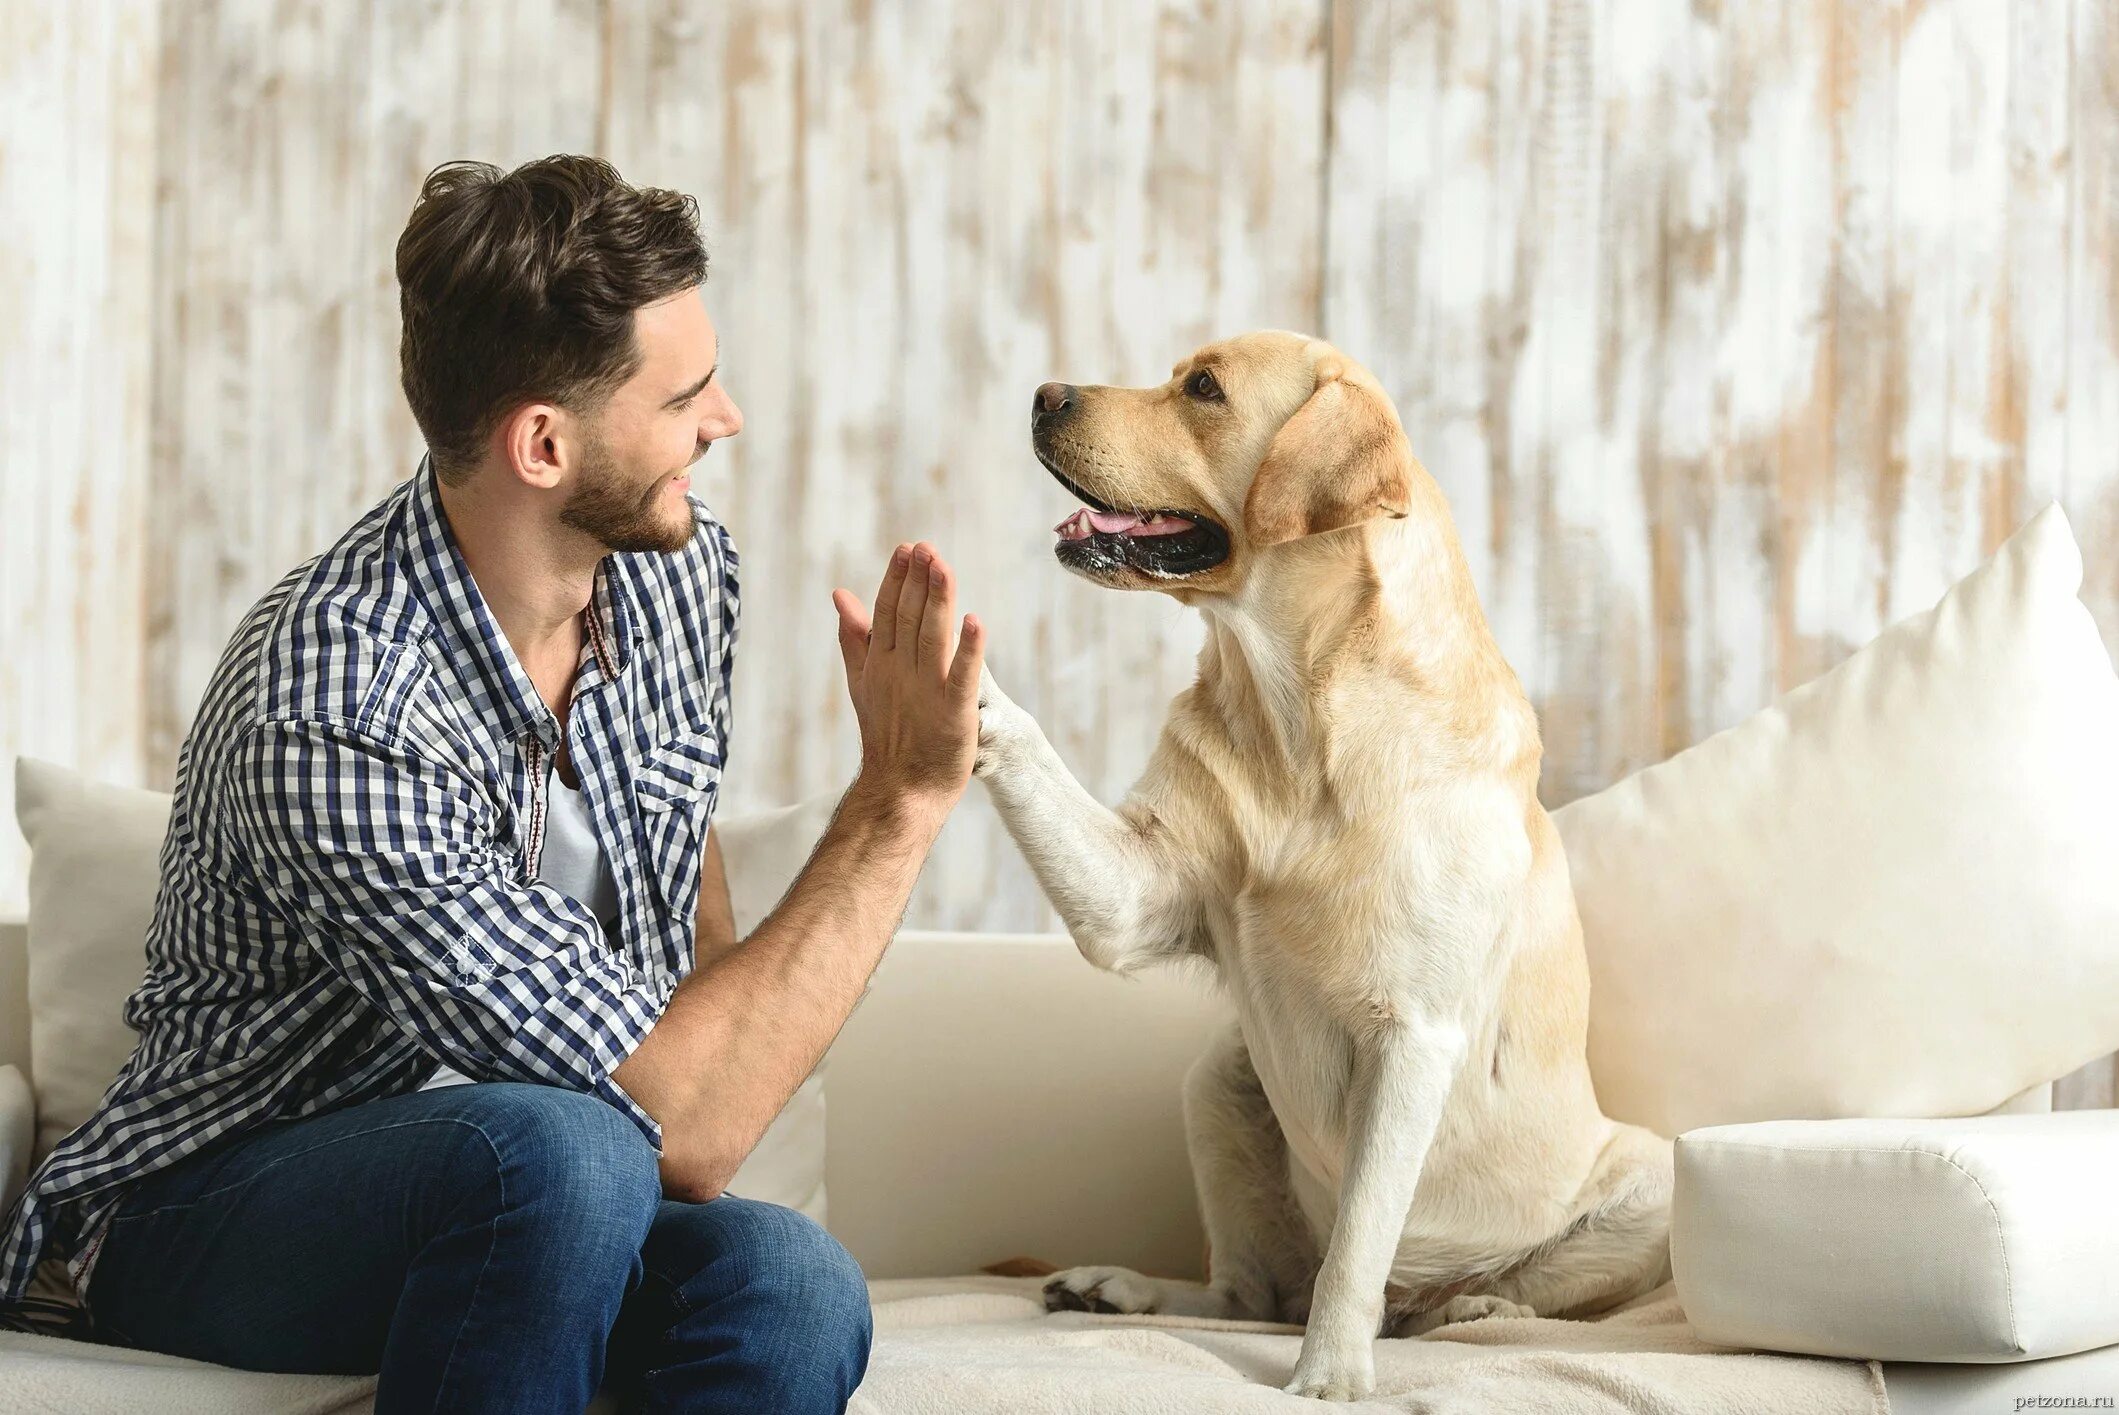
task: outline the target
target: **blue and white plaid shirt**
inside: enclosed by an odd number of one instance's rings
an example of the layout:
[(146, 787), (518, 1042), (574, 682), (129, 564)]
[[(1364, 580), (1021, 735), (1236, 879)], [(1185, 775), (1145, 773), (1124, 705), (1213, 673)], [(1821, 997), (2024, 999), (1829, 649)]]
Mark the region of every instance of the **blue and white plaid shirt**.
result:
[(425, 464), (326, 552), (285, 577), (241, 622), (214, 673), (181, 756), (142, 984), (124, 1011), (141, 1040), (93, 1117), (54, 1148), (11, 1213), (0, 1248), (0, 1306), (20, 1300), (46, 1250), (64, 1257), (83, 1292), (105, 1224), (129, 1183), (237, 1132), (414, 1090), (445, 1061), (473, 1079), (543, 1082), (600, 1096), (632, 1118), (659, 1148), (659, 1128), (612, 1080), (692, 965), (703, 852), (728, 738), (738, 562), (724, 528), (695, 500), (693, 540), (678, 554), (612, 554), (600, 564), (567, 729), (569, 752), (618, 887), (619, 925), (608, 937), (586, 905), (537, 881), (549, 767), (561, 733), (471, 580)]

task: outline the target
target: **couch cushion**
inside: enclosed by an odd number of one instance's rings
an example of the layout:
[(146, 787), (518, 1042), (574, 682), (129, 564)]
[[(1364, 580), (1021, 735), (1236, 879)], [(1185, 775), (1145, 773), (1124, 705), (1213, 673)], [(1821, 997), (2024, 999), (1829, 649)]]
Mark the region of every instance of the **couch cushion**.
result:
[[(31, 850), (28, 978), (32, 1080), (37, 1106), (37, 1159), (87, 1119), (133, 1048), (135, 1036), (122, 1020), (121, 1008), (144, 974), (144, 950), (159, 873), (158, 858), (170, 811), (169, 794), (100, 783), (64, 767), (24, 757), (16, 767), (17, 818)], [(832, 800), (818, 800), (779, 810), (717, 820), (739, 936), (777, 903), (829, 819)], [(732, 1192), (800, 1209), (821, 1222), (824, 1217), (824, 1101), (821, 1074), (807, 1080), (731, 1183)]]
[(2083, 563), (2060, 509), (2048, 507), (1929, 611), (1896, 624), (1844, 663), (1743, 724), (1557, 813), (1580, 909), (1592, 978), (1589, 1056), (1599, 1098), (1608, 1114), (1671, 1135), (1701, 1125), (1777, 1118), (1976, 1114), (2119, 1046), (2119, 680), (2078, 593)]
[(1700, 1128), (1677, 1139), (1671, 1258), (1680, 1300), (1697, 1333), (1708, 1341), (1822, 1355), (1920, 1362), (1998, 1362), (2057, 1356), (2119, 1341), (2119, 1229), (2111, 1209), (2119, 1184), (2119, 1110), (1951, 1119), (1786, 1121)]
[(123, 1003), (144, 975), (144, 944), (158, 882), (158, 855), (171, 812), (168, 794), (104, 784), (62, 767), (24, 757), (16, 765), (16, 818), (31, 851), (28, 918), (30, 1049), (37, 1114), (36, 1158), (40, 1161), (59, 1139), (86, 1121), (133, 1048), (135, 1037), (119, 1015)]

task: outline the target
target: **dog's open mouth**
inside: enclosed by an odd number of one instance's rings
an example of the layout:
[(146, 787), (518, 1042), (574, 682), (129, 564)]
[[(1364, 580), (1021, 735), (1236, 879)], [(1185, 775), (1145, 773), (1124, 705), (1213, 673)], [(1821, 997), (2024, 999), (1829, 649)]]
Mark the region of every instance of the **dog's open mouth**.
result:
[(1093, 576), (1109, 575), (1126, 568), (1157, 578), (1173, 578), (1200, 573), (1221, 563), (1228, 555), (1228, 536), (1221, 526), (1196, 512), (1167, 509), (1128, 511), (1107, 506), (1059, 470), (1040, 448), (1040, 460), (1058, 480), (1088, 505), (1053, 528), (1058, 536), (1054, 554), (1065, 567)]

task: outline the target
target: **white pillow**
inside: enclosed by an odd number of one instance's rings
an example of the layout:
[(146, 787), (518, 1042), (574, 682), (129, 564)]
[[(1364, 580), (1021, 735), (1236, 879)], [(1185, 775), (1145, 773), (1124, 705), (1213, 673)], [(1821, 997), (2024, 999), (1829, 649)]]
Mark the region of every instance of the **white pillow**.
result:
[(27, 934), (31, 1072), (37, 1105), (35, 1160), (40, 1163), (57, 1141), (86, 1121), (134, 1047), (135, 1035), (123, 1022), (119, 1010), (144, 975), (144, 946), (158, 884), (158, 858), (172, 802), (166, 793), (108, 785), (53, 764), (22, 756), (15, 766), (17, 823), (31, 850)]
[[(2119, 1112), (2106, 1109), (1954, 1119), (1796, 1120), (1698, 1128), (1676, 1142), (1671, 1252), (1677, 1294), (1695, 1335), (1709, 1343), (1867, 1360), (1982, 1363), (2039, 1360), (2119, 1343), (2119, 1226), (2111, 1222), (2113, 1179), (2119, 1172)], [(1963, 1410), (2001, 1408), (1966, 1400)]]
[(1588, 1055), (1605, 1112), (1671, 1136), (1697, 1126), (1768, 1119), (1972, 1115), (2119, 1047), (2119, 681), (2078, 592), (2083, 562), (2057, 505), (2039, 514), (1933, 609), (1894, 625), (1847, 661), (1750, 720), (1557, 813), (1582, 918), (1592, 978)]
[[(158, 881), (159, 852), (171, 808), (168, 793), (102, 784), (64, 767), (24, 757), (16, 766), (17, 818), (31, 851), (28, 934), (28, 979), (32, 1076), (37, 1105), (36, 1160), (89, 1117), (136, 1042), (120, 1011), (144, 974), (144, 947)], [(834, 800), (826, 799), (717, 823), (739, 936), (748, 932), (779, 899), (828, 822)], [(734, 1179), (730, 1191), (796, 1208), (824, 1221), (824, 1100), (820, 1073), (807, 1079)]]

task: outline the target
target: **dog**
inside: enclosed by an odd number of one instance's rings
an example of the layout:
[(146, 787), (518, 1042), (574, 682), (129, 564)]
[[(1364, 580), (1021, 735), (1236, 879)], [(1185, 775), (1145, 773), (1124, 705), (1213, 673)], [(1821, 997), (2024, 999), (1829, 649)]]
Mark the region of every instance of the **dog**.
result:
[(1488, 630), (1442, 491), (1415, 458), (1392, 402), (1370, 373), (1322, 340), (1271, 330), (1202, 347), (1154, 388), (1042, 385), (1033, 399), (1034, 454), (1085, 507), (1056, 527), (1059, 564), (1107, 588), (1161, 591), (1201, 611), (1207, 629), (1196, 682), (1175, 700), (1146, 772), (1114, 811), (1074, 780), (1034, 721), (985, 675), (976, 772), (1086, 960), (1119, 974), (1178, 958), (1206, 963), (1235, 1004), (1235, 1022), (1187, 1072), (1183, 1114), (1210, 1252), (1205, 1285), (1098, 1266), (1061, 1271), (1044, 1288), (1048, 1307), (1306, 1323), (1289, 1392), (1328, 1399), (1360, 1399), (1373, 1385), (1373, 1340), (1480, 1317), (1595, 1315), (1669, 1281), (1670, 1140), (1602, 1115), (1586, 1063), (1589, 974), (1561, 841), (1535, 795), (1542, 750), (1536, 716)]

